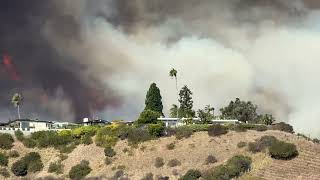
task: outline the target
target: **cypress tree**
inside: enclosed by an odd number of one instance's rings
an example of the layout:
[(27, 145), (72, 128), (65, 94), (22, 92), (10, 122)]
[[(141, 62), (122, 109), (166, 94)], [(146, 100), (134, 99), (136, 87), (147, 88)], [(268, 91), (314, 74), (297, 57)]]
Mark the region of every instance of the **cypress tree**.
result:
[(152, 83), (147, 93), (145, 103), (145, 110), (150, 110), (161, 113), (163, 116), (163, 109), (162, 98), (160, 92), (160, 90), (155, 83)]

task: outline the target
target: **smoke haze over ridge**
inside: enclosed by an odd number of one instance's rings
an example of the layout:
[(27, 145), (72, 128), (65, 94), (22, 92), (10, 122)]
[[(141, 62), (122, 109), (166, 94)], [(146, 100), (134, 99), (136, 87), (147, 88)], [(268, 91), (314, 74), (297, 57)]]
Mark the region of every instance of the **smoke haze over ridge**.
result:
[(194, 0), (98, 0), (56, 1), (57, 0), (24, 2), (14, 0), (1, 2), (0, 19), (4, 22), (0, 31), (0, 50), (9, 54), (23, 79), (17, 83), (9, 80), (5, 72), (0, 71), (0, 115), (13, 117), (15, 111), (7, 101), (12, 93), (18, 90), (24, 94), (26, 104), (22, 108), (26, 116), (30, 115), (57, 118), (70, 120), (97, 113), (106, 118), (123, 118), (132, 121), (143, 108), (145, 93), (151, 82), (156, 82), (161, 89), (165, 110), (169, 109), (171, 104), (176, 103), (176, 94), (173, 80), (168, 77), (168, 72), (173, 66), (178, 70), (179, 86), (187, 84), (194, 93), (195, 108), (202, 108), (208, 103), (218, 109), (236, 97), (246, 100), (251, 100), (258, 104), (261, 112), (272, 113), (280, 120), (290, 122), (298, 132), (319, 136), (320, 98), (316, 95), (320, 88), (317, 78), (320, 74), (320, 52), (317, 47), (320, 42), (320, 25), (319, 2), (310, 0), (231, 0), (227, 1), (211, 0), (198, 1)]

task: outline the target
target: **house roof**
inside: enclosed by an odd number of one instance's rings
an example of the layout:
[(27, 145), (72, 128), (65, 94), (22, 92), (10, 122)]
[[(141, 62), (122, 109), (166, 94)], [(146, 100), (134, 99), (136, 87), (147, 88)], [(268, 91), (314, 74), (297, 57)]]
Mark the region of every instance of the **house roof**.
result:
[(10, 121), (6, 124), (9, 124), (15, 122), (37, 122), (50, 123), (54, 123), (50, 121), (41, 120), (35, 119), (37, 120), (29, 119), (15, 119), (17, 120)]

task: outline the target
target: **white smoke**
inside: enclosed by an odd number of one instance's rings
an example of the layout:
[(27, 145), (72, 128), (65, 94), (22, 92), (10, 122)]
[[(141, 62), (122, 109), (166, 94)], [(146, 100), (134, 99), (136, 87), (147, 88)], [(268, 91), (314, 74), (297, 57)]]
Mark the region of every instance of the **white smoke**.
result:
[[(82, 24), (82, 39), (78, 41), (66, 42), (58, 38), (51, 31), (45, 31), (46, 36), (62, 54), (67, 54), (88, 67), (85, 72), (80, 72), (84, 78), (91, 76), (102, 79), (107, 84), (115, 89), (123, 98), (123, 106), (113, 109), (107, 109), (101, 114), (106, 118), (134, 120), (144, 107), (144, 97), (149, 86), (153, 81), (160, 87), (166, 115), (171, 105), (177, 102), (174, 80), (170, 79), (168, 72), (173, 67), (178, 70), (179, 86), (188, 85), (194, 93), (195, 108), (201, 108), (208, 104), (213, 105), (217, 110), (232, 100), (238, 97), (244, 100), (251, 100), (258, 104), (261, 112), (273, 113), (279, 121), (287, 121), (292, 124), (297, 131), (319, 137), (320, 113), (320, 105), (318, 95), (320, 91), (320, 83), (316, 80), (320, 73), (320, 53), (318, 46), (320, 39), (319, 15), (317, 11), (306, 9), (301, 1), (288, 4), (288, 1), (283, 1), (289, 13), (278, 10), (272, 6), (251, 8), (249, 12), (240, 12), (241, 16), (233, 11), (237, 1), (224, 2), (212, 1), (198, 5), (193, 8), (186, 2), (184, 12), (180, 9), (160, 22), (151, 23), (159, 14), (149, 12), (141, 5), (143, 1), (139, 1), (139, 16), (145, 17), (131, 28), (132, 32), (128, 33), (120, 26), (115, 26), (105, 18), (94, 16), (82, 9), (87, 9), (88, 4), (82, 3), (76, 14)], [(112, 16), (118, 12), (108, 11), (113, 1), (108, 1), (108, 5), (98, 7), (91, 4), (90, 9), (98, 10), (105, 12), (105, 16)], [(290, 14), (296, 11), (304, 14)]]

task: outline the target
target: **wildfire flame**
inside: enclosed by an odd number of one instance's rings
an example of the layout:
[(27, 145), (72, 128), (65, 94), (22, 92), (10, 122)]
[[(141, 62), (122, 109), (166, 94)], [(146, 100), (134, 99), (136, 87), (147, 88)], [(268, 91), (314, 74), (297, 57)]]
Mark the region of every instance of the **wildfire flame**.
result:
[(6, 54), (4, 54), (3, 57), (3, 65), (5, 70), (8, 74), (11, 80), (17, 81), (21, 80), (21, 79), (14, 65), (10, 56)]

